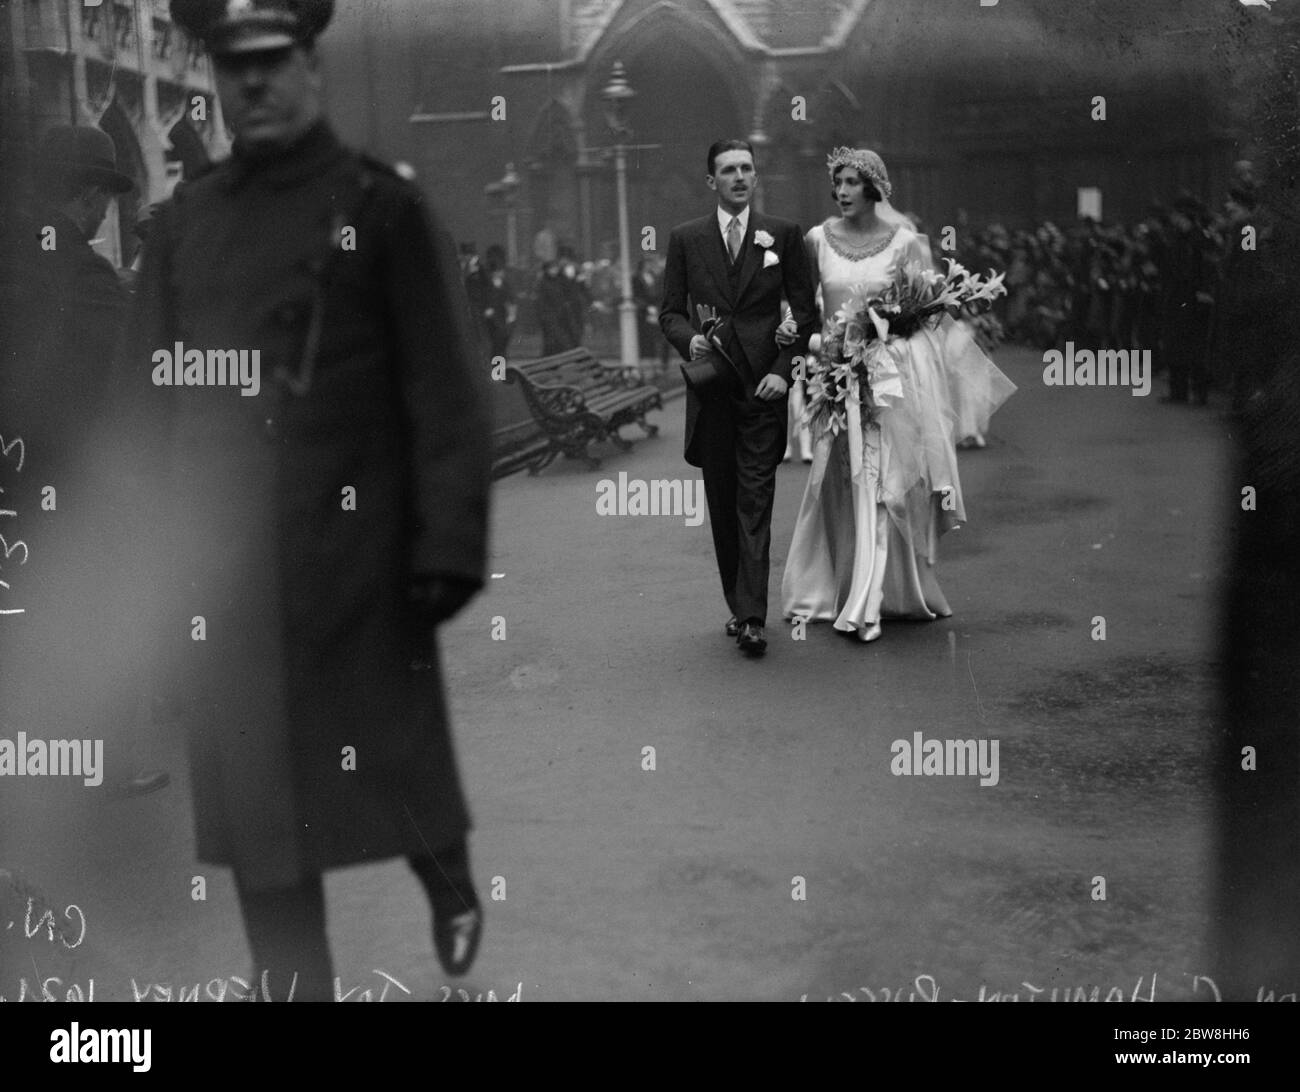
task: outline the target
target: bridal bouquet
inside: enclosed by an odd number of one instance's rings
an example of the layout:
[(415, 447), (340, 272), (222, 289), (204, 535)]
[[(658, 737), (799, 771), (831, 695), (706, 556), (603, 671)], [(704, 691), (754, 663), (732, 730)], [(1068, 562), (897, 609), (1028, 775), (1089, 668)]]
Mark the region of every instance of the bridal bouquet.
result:
[(916, 265), (898, 265), (884, 288), (856, 290), (836, 313), (824, 337), (822, 358), (810, 369), (808, 379), (808, 421), (821, 421), (835, 434), (847, 429), (846, 408), (851, 380), (856, 377), (863, 411), (869, 414), (874, 408), (898, 404), (904, 397), (898, 355), (903, 341), (923, 328), (937, 326), (944, 314), (956, 316), (963, 311), (985, 312), (995, 299), (1005, 294), (1004, 273), (981, 278), (949, 258), (947, 274)]

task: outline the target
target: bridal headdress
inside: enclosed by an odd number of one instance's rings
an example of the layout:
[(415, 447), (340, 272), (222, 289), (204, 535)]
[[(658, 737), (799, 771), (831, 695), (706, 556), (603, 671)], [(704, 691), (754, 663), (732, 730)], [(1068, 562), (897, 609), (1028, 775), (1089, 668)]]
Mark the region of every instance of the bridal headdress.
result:
[(834, 148), (828, 157), (828, 169), (833, 181), (836, 169), (842, 166), (854, 167), (863, 177), (871, 180), (886, 200), (890, 198), (892, 189), (883, 160), (873, 151), (866, 149), (857, 149), (842, 146)]

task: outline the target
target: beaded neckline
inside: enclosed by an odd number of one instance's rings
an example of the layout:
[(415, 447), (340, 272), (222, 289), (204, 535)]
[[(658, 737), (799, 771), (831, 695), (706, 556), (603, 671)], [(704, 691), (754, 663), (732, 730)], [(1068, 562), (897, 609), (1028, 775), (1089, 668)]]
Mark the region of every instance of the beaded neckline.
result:
[(851, 261), (860, 261), (881, 254), (892, 242), (903, 224), (895, 224), (892, 230), (878, 242), (856, 245), (849, 243), (833, 233), (828, 219), (823, 225), (823, 234), (828, 244), (834, 252)]

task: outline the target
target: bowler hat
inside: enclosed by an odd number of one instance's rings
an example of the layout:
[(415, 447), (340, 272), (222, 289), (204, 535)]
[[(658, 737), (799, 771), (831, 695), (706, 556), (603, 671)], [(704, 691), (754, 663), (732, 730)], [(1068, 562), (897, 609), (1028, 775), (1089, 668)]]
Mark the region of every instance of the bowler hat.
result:
[(188, 33), (202, 40), (210, 53), (219, 56), (273, 50), (311, 41), (325, 28), (333, 14), (333, 0), (172, 0), (170, 9), (173, 20)]
[(43, 136), (38, 154), (38, 162), (41, 173), (47, 179), (94, 182), (115, 193), (124, 193), (135, 187), (130, 177), (117, 170), (116, 151), (112, 138), (99, 127), (60, 125), (49, 129)]

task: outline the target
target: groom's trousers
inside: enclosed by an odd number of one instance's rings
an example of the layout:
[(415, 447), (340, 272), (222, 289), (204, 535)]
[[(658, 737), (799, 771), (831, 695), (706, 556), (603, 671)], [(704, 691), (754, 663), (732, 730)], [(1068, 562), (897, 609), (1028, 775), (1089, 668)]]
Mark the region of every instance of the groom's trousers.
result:
[(726, 603), (739, 622), (754, 620), (766, 625), (770, 562), (771, 520), (775, 489), (775, 477), (786, 447), (787, 397), (765, 401), (748, 392), (713, 398), (703, 404), (697, 428), (705, 430), (700, 459), (719, 573)]

